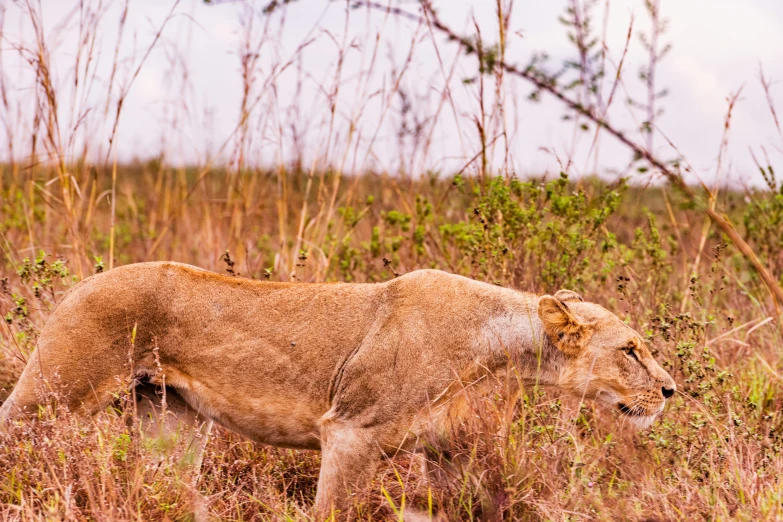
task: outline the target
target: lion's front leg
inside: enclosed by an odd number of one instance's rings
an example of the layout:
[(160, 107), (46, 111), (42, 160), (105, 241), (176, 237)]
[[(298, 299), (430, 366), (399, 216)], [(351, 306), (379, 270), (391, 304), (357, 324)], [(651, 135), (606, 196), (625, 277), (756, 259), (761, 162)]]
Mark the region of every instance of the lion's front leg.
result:
[(322, 428), (322, 460), (314, 509), (317, 521), (325, 520), (330, 517), (343, 520), (348, 519), (353, 500), (365, 493), (378, 467), (382, 454), (377, 442), (378, 438), (377, 429), (369, 429), (352, 426), (333, 421), (327, 421)]
[(422, 475), (425, 479), (428, 487), (440, 490), (450, 490), (454, 484), (461, 485), (471, 465), (471, 460), (469, 455), (444, 448), (447, 444), (442, 442), (438, 445), (424, 444), (421, 457), (422, 467)]

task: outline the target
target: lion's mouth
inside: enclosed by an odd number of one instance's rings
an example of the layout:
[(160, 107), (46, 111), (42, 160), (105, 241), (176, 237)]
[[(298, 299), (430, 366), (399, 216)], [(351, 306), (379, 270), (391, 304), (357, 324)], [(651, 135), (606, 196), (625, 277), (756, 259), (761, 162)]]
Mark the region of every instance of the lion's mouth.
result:
[(617, 409), (622, 415), (638, 429), (645, 429), (652, 425), (658, 415), (662, 411), (662, 407), (659, 411), (650, 411), (649, 408), (639, 404), (633, 406), (629, 406), (619, 401), (616, 405)]
[(635, 417), (648, 416), (647, 412), (640, 406), (629, 407), (622, 403), (618, 403), (618, 409), (625, 415)]

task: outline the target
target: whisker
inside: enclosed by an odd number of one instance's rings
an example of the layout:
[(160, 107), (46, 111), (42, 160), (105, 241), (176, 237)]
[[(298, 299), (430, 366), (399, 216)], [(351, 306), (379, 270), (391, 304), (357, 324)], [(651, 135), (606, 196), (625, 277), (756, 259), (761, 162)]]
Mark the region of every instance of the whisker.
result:
[(636, 396), (632, 398), (629, 404), (620, 403), (626, 408), (620, 410), (623, 417), (621, 425), (621, 429), (625, 429), (625, 423), (627, 419), (633, 416), (632, 412), (635, 407), (639, 404), (640, 398)]
[(620, 429), (625, 429), (625, 423), (628, 418), (644, 417), (648, 416), (645, 408), (641, 405), (642, 401), (642, 397), (638, 395), (633, 397), (629, 403), (619, 403), (625, 407), (620, 409), (623, 418)]

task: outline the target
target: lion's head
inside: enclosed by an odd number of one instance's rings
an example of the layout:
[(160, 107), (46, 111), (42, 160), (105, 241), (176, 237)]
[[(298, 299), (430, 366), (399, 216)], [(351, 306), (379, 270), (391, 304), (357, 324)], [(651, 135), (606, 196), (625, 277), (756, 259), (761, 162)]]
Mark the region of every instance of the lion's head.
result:
[(602, 404), (614, 408), (627, 417), (639, 428), (647, 428), (663, 410), (666, 400), (674, 394), (677, 386), (671, 376), (655, 361), (641, 335), (625, 324), (614, 314), (597, 304), (585, 302), (577, 293), (562, 289), (553, 296), (545, 295), (538, 299), (538, 314), (543, 323), (545, 332), (553, 345), (567, 356), (560, 377), (560, 386), (579, 396), (593, 399)]

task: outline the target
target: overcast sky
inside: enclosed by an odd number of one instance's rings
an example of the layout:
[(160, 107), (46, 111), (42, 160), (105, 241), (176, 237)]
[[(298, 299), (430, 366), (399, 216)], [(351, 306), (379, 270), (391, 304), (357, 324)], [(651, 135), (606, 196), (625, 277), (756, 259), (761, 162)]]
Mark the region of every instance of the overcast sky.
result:
[[(436, 113), (449, 70), (457, 55), (457, 47), (436, 34), (434, 43), (425, 26), (360, 10), (350, 12), (346, 37), (344, 1), (298, 0), (269, 20), (269, 41), (263, 45), (253, 98), (261, 96), (249, 119), (250, 135), (246, 161), (269, 164), (294, 156), (293, 128), (300, 136), (307, 166), (314, 159), (351, 170), (396, 170), (402, 161), (406, 169), (456, 171), (480, 150), (474, 118), (479, 114), (478, 84), (463, 82), (476, 77), (475, 59), (459, 58), (450, 82), (452, 102), (441, 107), (436, 123), (426, 119)], [(759, 182), (748, 148), (761, 157), (765, 148), (774, 166), (783, 163), (783, 138), (778, 134), (758, 78), (760, 67), (772, 81), (783, 81), (783, 3), (778, 0), (661, 0), (662, 16), (670, 21), (662, 42), (674, 45), (658, 69), (657, 86), (671, 93), (659, 102), (664, 114), (657, 120), (656, 153), (667, 159), (678, 155), (666, 142), (671, 141), (703, 180), (715, 179), (728, 95), (744, 88), (734, 114), (723, 178), (739, 182)], [(213, 155), (228, 140), (221, 159), (231, 158), (242, 95), (239, 52), (245, 23), (254, 15), (239, 1), (214, 4), (182, 0), (128, 93), (118, 129), (117, 152), (120, 159), (152, 157), (164, 151), (171, 162), (198, 163)], [(560, 163), (574, 158), (573, 173), (599, 172), (610, 177), (625, 173), (631, 155), (607, 136), (601, 138), (597, 160), (591, 155), (593, 133), (574, 133), (574, 125), (562, 121), (563, 107), (546, 96), (540, 105), (526, 102), (530, 87), (518, 80), (506, 84), (506, 123), (510, 136), (510, 167), (522, 174), (557, 173)], [(636, 75), (647, 59), (637, 33), (650, 31), (642, 0), (613, 0), (609, 4), (608, 37), (610, 64), (620, 61), (629, 24), (634, 19), (634, 33), (610, 121), (638, 140), (641, 114), (632, 115), (624, 102), (629, 95), (640, 99), (647, 95)], [(518, 0), (513, 7), (507, 61), (525, 65), (536, 50), (548, 52), (551, 71), (575, 52), (558, 20), (568, 2)], [(17, 46), (35, 47), (23, 3), (6, 2), (3, 71), (10, 93), (10, 110), (3, 115), (15, 130), (15, 151), (28, 151), (34, 80), (13, 49)], [(78, 106), (77, 115), (90, 108), (81, 129), (105, 151), (113, 109), (103, 118), (119, 18), (124, 2), (104, 2), (94, 53), (95, 81)], [(52, 53), (51, 62), (63, 114), (72, 106), (73, 66), (79, 39), (77, 1), (43, 0), (43, 24)], [(162, 0), (132, 0), (122, 41), (117, 79), (128, 80), (174, 3)], [(477, 23), (486, 43), (497, 42), (495, 1), (441, 0), (434, 2), (444, 21), (461, 34), (474, 34)], [(427, 156), (400, 155), (397, 144), (401, 99), (391, 93), (413, 42), (414, 56), (399, 83), (422, 122), (425, 137), (432, 126), (432, 144)], [(328, 97), (344, 36), (347, 44), (329, 145), (330, 111)], [(605, 0), (599, 0), (594, 28), (602, 32)], [(773, 98), (783, 112), (783, 84), (772, 86)], [(263, 31), (264, 17), (254, 16), (256, 38)], [(413, 13), (419, 13), (415, 2), (394, 3)], [(375, 35), (381, 38), (377, 56), (371, 69)], [(290, 67), (276, 76), (271, 73), (293, 58)], [(491, 161), (500, 167), (503, 155), (497, 150)], [(115, 86), (110, 104), (115, 104), (120, 91)], [(62, 116), (63, 135), (71, 127)]]

